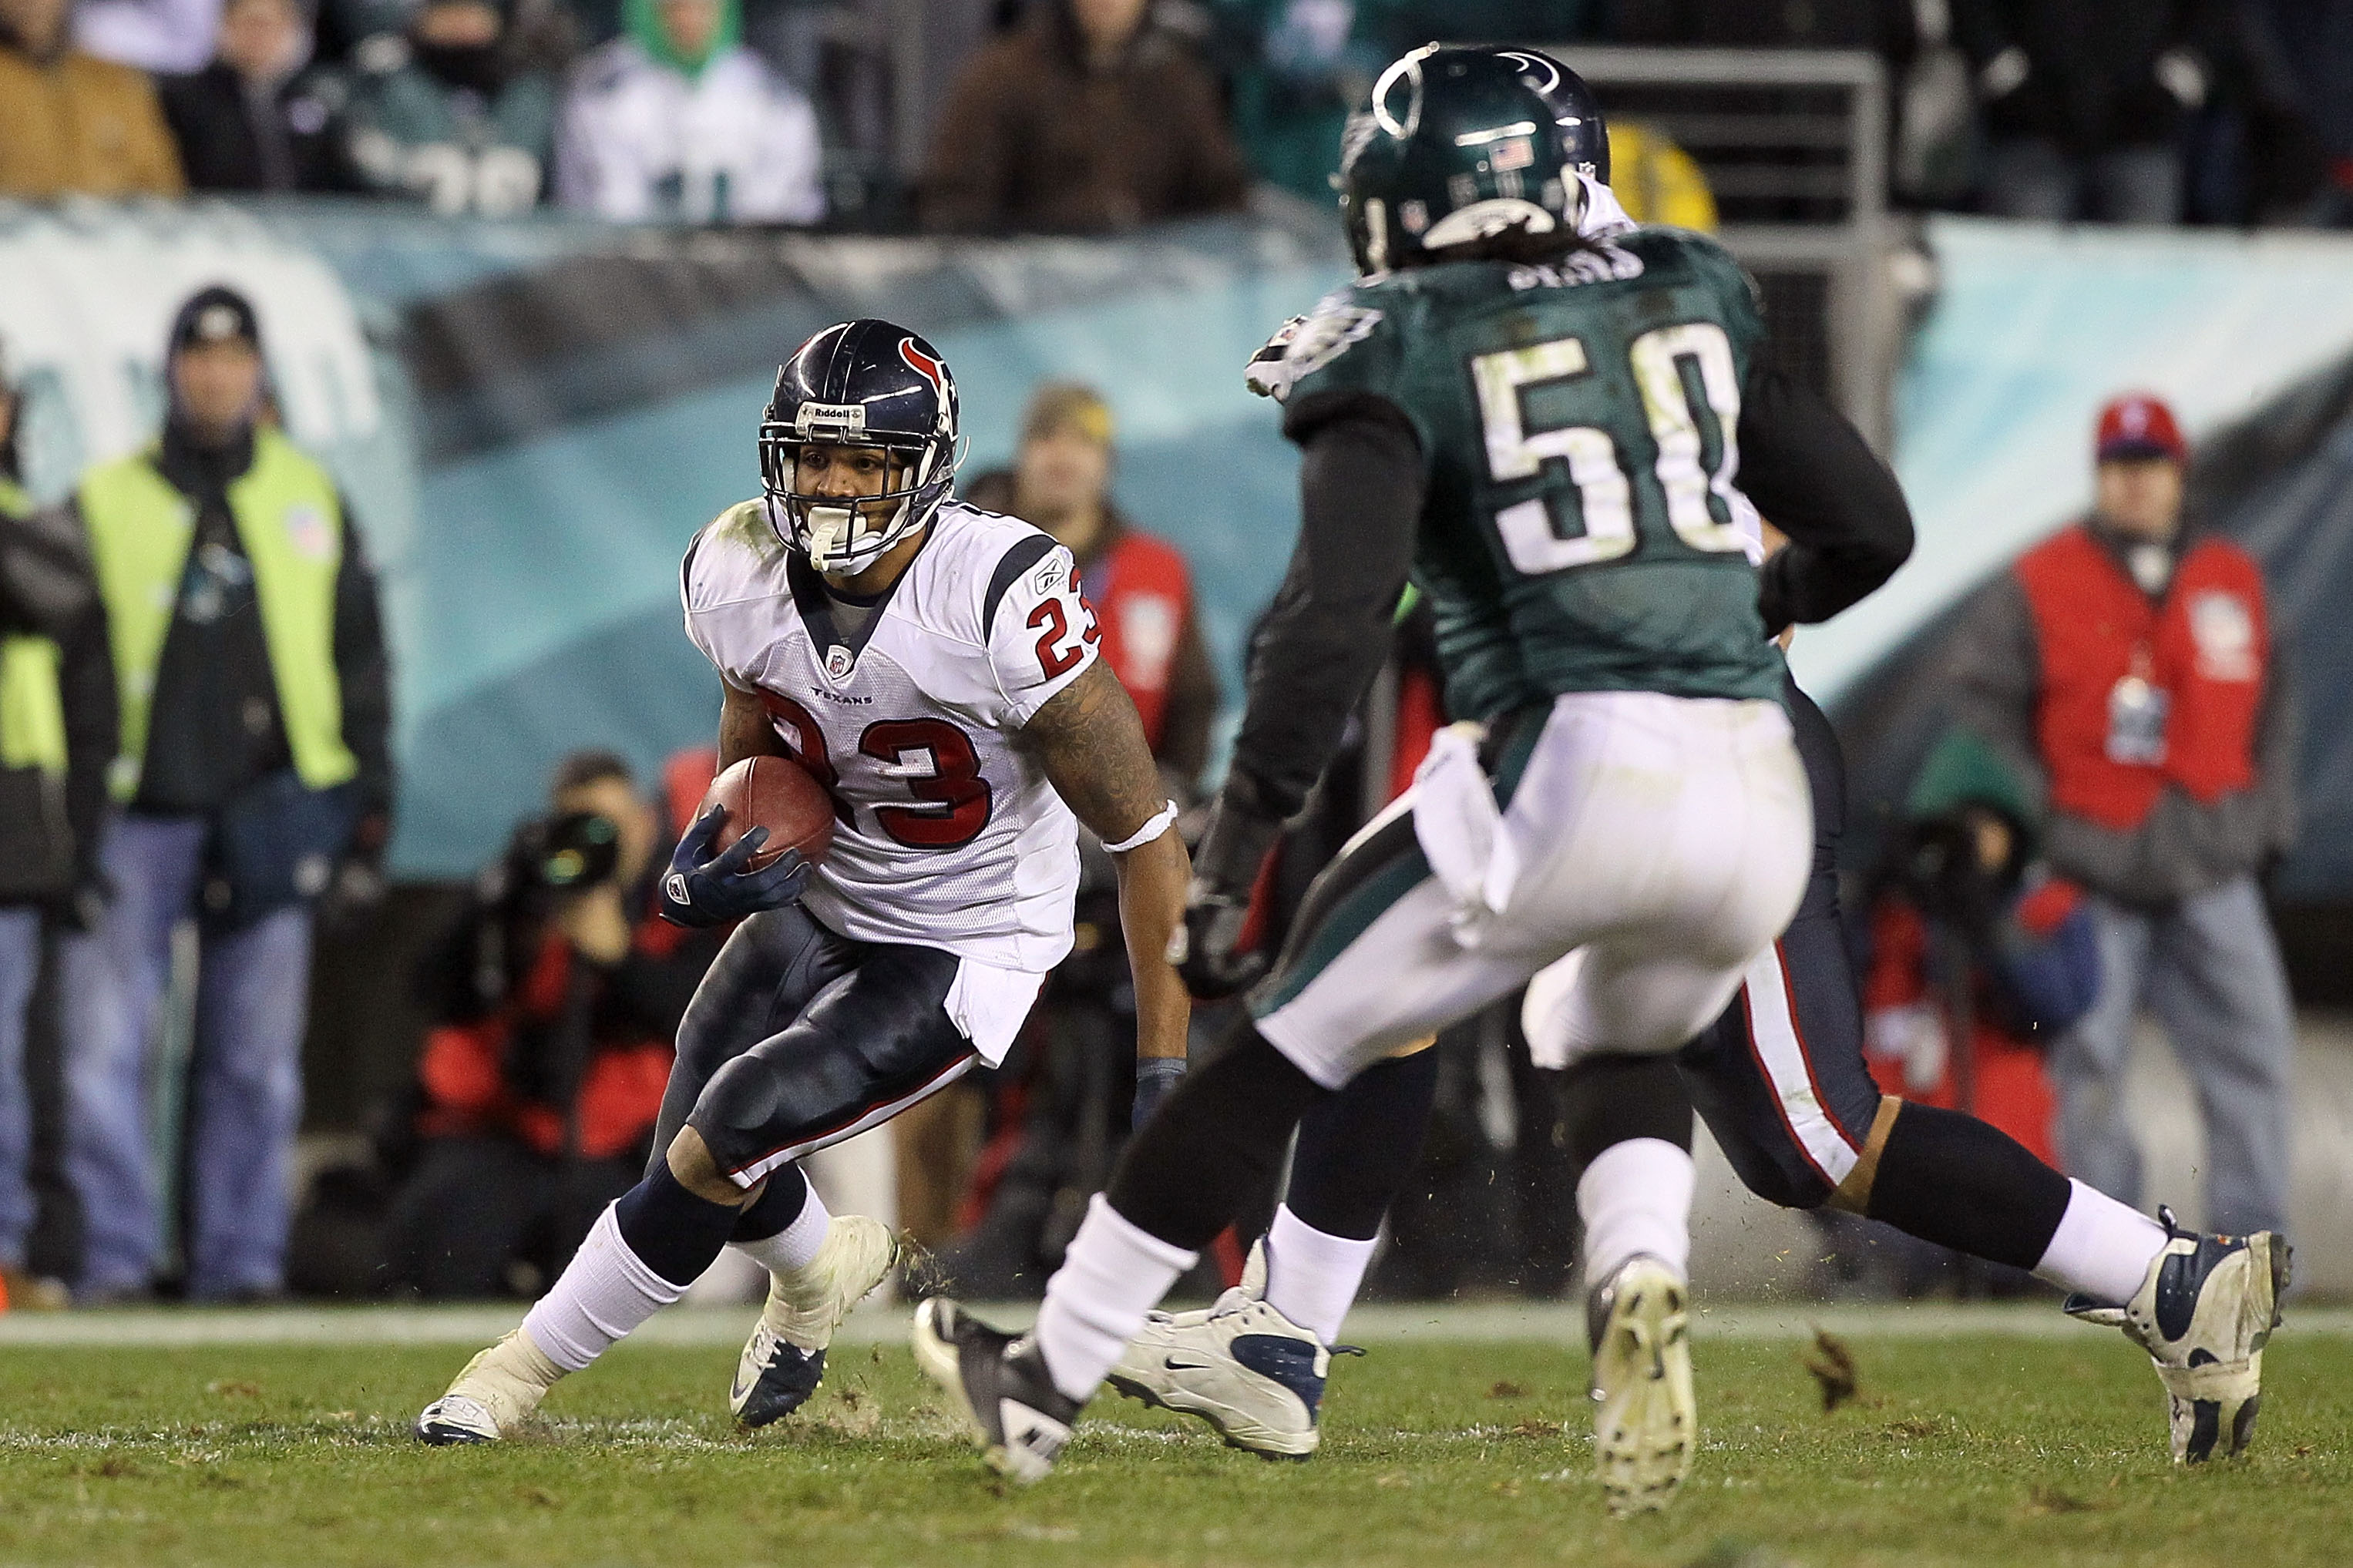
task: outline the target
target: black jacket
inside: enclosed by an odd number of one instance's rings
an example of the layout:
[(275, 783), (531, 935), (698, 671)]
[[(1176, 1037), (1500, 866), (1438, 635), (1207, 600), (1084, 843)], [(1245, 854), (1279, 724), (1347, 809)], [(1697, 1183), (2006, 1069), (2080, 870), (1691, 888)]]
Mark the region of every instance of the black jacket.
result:
[(1953, 0), (1954, 37), (1979, 69), (2013, 47), (2022, 53), (2029, 70), (2021, 82), (1984, 104), (1986, 129), (1995, 138), (2049, 138), (2072, 153), (2091, 153), (2115, 147), (2171, 144), (2183, 107), (2155, 74), (2158, 60), (2170, 50), (2185, 51), (2204, 66), (2222, 48), (2225, 8), (2209, 0)]
[(191, 190), (330, 192), (361, 188), (345, 153), (342, 122), (345, 94), (341, 79), (326, 71), (301, 71), (262, 98), (248, 94), (241, 79), (228, 67), (217, 62), (193, 75), (166, 78), (160, 82), (160, 96)]
[(79, 521), (70, 509), (60, 507), (16, 519), (0, 511), (0, 636), (38, 635), (57, 642), (61, 652), (59, 679), (69, 766), (61, 793), (35, 768), (0, 769), (0, 902), (57, 898), (94, 880), (106, 802), (106, 774), (119, 739), (116, 690), (107, 625)]

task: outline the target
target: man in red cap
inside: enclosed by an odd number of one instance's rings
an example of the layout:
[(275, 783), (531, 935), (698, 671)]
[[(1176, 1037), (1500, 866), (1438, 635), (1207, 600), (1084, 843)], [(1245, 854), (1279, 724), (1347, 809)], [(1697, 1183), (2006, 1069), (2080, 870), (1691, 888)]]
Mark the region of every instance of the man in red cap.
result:
[(1956, 645), (1953, 669), (1962, 718), (2023, 765), (2048, 793), (2050, 861), (2089, 892), (2103, 966), (2100, 1000), (2052, 1049), (2060, 1155), (2070, 1173), (2126, 1203), (2138, 1203), (2142, 1163), (2124, 1110), (2123, 1072), (2135, 1022), (2144, 1005), (2155, 1013), (2196, 1085), (2207, 1121), (2207, 1228), (2237, 1233), (2285, 1226), (2289, 1166), (2287, 1101), (2294, 1030), (2285, 979), (2256, 877), (2294, 839), (2295, 711), (2271, 640), (2262, 573), (2248, 553), (2221, 538), (2181, 532), (2185, 445), (2171, 410), (2153, 395), (2129, 394), (2107, 404), (2096, 426), (2097, 483), (2093, 514), (2036, 547), (1979, 596)]

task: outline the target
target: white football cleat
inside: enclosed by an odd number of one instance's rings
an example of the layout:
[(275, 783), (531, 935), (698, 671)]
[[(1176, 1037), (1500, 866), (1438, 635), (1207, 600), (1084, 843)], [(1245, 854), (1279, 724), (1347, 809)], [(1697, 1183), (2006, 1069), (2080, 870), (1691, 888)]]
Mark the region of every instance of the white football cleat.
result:
[(2171, 1238), (2153, 1261), (2141, 1287), (2122, 1309), (2102, 1308), (2072, 1297), (2066, 1310), (2089, 1321), (2116, 1326), (2148, 1352), (2168, 1397), (2172, 1457), (2176, 1463), (2202, 1463), (2214, 1457), (2219, 1444), (2230, 1458), (2242, 1454), (2250, 1443), (2259, 1410), (2263, 1349), (2280, 1321), (2279, 1299), (2291, 1279), (2291, 1248), (2284, 1237), (2268, 1230), (2244, 1237), (2202, 1236), (2180, 1227), (2170, 1211), (2160, 1207), (2159, 1218)]
[(798, 1409), (822, 1384), (826, 1347), (850, 1310), (887, 1278), (901, 1257), (901, 1239), (882, 1222), (861, 1215), (834, 1215), (816, 1258), (798, 1271), (771, 1275), (771, 1287), (763, 1313), (740, 1357), (730, 1394), (729, 1408), (747, 1428), (764, 1426)]
[(1697, 1422), (1688, 1340), (1688, 1288), (1684, 1279), (1656, 1257), (1637, 1254), (1590, 1293), (1588, 1313), (1592, 1355), (1590, 1395), (1595, 1404), (1595, 1468), (1613, 1517), (1665, 1509), (1690, 1470), (1695, 1447)]
[(1106, 1378), (1113, 1389), (1149, 1405), (1202, 1417), (1229, 1445), (1272, 1459), (1307, 1460), (1320, 1446), (1319, 1405), (1329, 1373), (1331, 1353), (1314, 1332), (1293, 1323), (1263, 1299), (1267, 1269), (1262, 1238), (1251, 1250), (1241, 1284), (1225, 1291), (1210, 1308), (1173, 1314), (1155, 1311)]
[(518, 1329), (471, 1358), (443, 1395), (427, 1405), (416, 1422), (415, 1434), (420, 1441), (436, 1446), (492, 1443), (509, 1436), (533, 1415), (548, 1388), (565, 1373)]

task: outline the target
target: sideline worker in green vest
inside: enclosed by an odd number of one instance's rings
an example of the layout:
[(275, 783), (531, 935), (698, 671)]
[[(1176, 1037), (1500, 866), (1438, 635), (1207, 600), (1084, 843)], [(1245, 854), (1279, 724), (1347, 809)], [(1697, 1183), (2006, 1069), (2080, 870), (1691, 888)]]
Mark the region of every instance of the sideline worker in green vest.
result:
[(121, 717), (102, 864), (116, 894), (96, 931), (65, 944), (69, 1170), (86, 1214), (82, 1297), (121, 1300), (150, 1289), (161, 1237), (142, 1086), (151, 1024), (166, 984), (174, 925), (196, 916), (203, 940), (183, 1159), (186, 1288), (196, 1300), (245, 1300), (279, 1291), (288, 1225), (287, 1163), (299, 1115), (313, 902), (357, 857), (372, 865), (386, 836), (390, 794), (388, 676), (373, 576), (331, 477), (266, 420), (262, 344), (253, 307), (239, 293), (215, 286), (189, 299), (174, 321), (166, 356), (170, 414), (157, 443), (86, 473), (76, 493), (106, 608)]
[(68, 508), (37, 510), (20, 483), (16, 437), (18, 398), (0, 361), (0, 1282), (12, 1307), (63, 1305), (63, 1286), (24, 1272), (36, 1211), (30, 1182), (31, 1098), (25, 1059), (28, 1012), (41, 953), (45, 911), (70, 927), (95, 919), (101, 877), (97, 868), (106, 767), (114, 752), (117, 720), (105, 623), (78, 524)]

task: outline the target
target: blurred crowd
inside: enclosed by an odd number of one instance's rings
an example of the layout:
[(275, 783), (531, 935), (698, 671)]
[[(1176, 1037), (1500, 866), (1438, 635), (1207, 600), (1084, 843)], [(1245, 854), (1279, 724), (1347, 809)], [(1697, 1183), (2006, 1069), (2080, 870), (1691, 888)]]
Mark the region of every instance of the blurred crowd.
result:
[[(1866, 49), (1888, 66), (1890, 196), (1902, 205), (2137, 223), (2342, 225), (2353, 221), (2353, 0), (1839, 0), (1772, 6), (1706, 0), (928, 0), (916, 38), (885, 0), (0, 0), (0, 196), (285, 191), (370, 194), (449, 214), (507, 215), (546, 205), (624, 222), (787, 224), (972, 231), (1099, 232), (1242, 205), (1255, 184), (1325, 202), (1343, 120), (1387, 60), (1428, 40)], [(921, 158), (892, 146), (911, 121), (929, 127)]]

